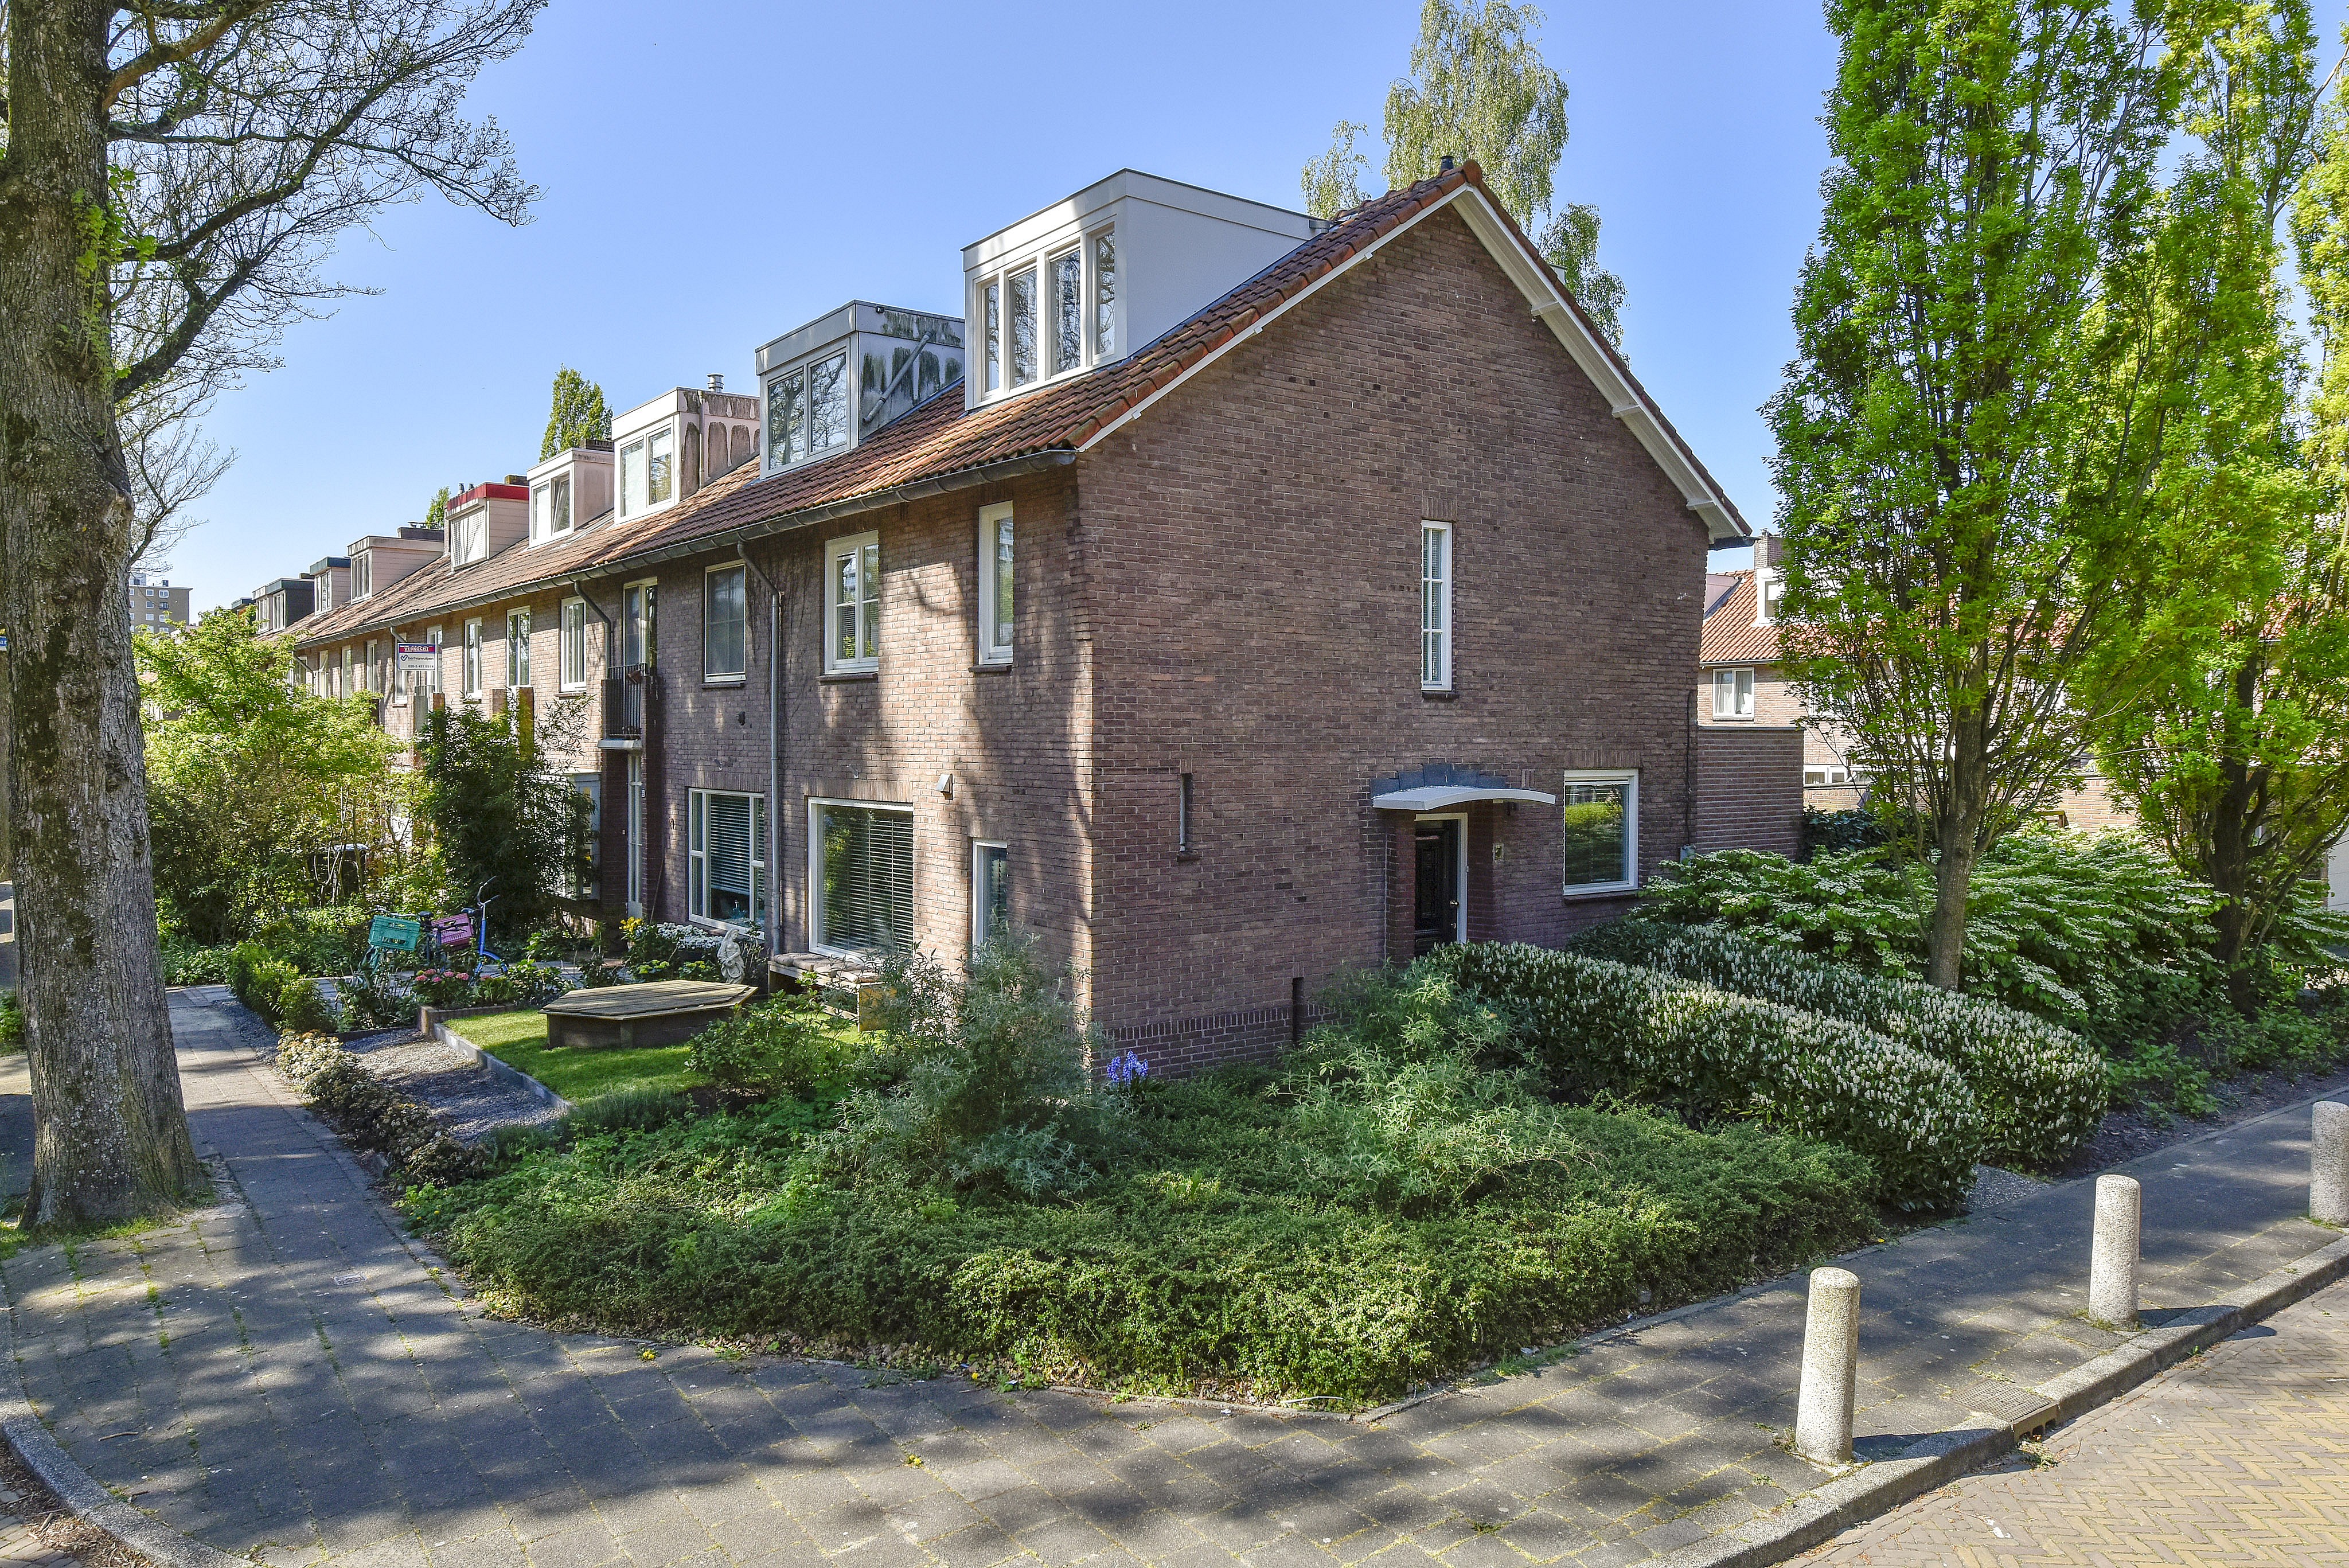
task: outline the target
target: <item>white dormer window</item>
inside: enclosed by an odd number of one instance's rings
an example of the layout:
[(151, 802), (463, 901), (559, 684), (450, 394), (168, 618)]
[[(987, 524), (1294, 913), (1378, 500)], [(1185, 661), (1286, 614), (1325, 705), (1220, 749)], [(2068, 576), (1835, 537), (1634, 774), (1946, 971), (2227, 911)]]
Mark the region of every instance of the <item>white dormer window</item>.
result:
[(850, 443), (849, 387), (845, 349), (771, 380), (768, 385), (769, 450), (773, 466), (785, 467), (825, 454)]
[(488, 508), (483, 504), (451, 522), (451, 545), (454, 564), (460, 566), (477, 562), (486, 557), (488, 545)]
[(674, 427), (664, 426), (622, 446), (619, 451), (620, 487), (619, 514), (625, 520), (672, 502), (676, 493)]
[(371, 566), (368, 553), (361, 552), (353, 556), (350, 577), (350, 596), (353, 600), (367, 598), (371, 593)]
[(1775, 571), (1765, 569), (1756, 573), (1757, 606), (1755, 625), (1760, 626), (1771, 625), (1779, 619), (1785, 585), (1783, 577)]
[(534, 539), (543, 540), (566, 535), (573, 526), (572, 484), (571, 476), (566, 473), (541, 481), (533, 490), (533, 534)]
[(1116, 310), (1118, 286), (1114, 230), (1107, 227), (1076, 238), (1076, 242), (1026, 256), (976, 280), (971, 309), (984, 328), (982, 400), (1078, 373), (1115, 358), (1117, 338)]

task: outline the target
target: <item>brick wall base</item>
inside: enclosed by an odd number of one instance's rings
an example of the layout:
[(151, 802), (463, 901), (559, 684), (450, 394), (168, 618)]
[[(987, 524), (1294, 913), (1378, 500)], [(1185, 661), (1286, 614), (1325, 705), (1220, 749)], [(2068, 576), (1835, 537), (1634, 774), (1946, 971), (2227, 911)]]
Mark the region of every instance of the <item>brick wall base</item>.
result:
[[(1106, 1030), (1112, 1054), (1131, 1051), (1147, 1064), (1152, 1076), (1181, 1078), (1215, 1067), (1244, 1062), (1273, 1061), (1288, 1049), (1292, 1039), (1291, 1007), (1285, 1004), (1179, 1020), (1167, 1020)], [(1308, 1003), (1295, 1033), (1301, 1033), (1326, 1020), (1327, 1010)]]

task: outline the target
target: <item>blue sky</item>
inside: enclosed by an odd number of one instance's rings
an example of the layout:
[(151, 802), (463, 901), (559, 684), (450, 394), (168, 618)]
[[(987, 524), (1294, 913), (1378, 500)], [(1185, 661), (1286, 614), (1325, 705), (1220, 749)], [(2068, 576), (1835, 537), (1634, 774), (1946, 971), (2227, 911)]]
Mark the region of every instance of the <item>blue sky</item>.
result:
[[(210, 521), (174, 551), (171, 575), (206, 608), (421, 514), (435, 487), (523, 471), (536, 459), (553, 372), (566, 361), (602, 384), (616, 410), (721, 370), (730, 389), (750, 389), (754, 346), (852, 297), (957, 313), (961, 245), (1125, 165), (1293, 208), (1299, 170), (1342, 117), (1378, 127), (1387, 84), (1406, 68), (1417, 0), (1131, 6), (715, 4), (681, 8), (554, 0), (524, 50), (476, 82), (471, 104), (504, 125), (542, 198), (534, 223), (516, 230), (431, 199), (347, 236), (326, 275), (379, 291), (288, 333), (283, 366), (222, 400), (209, 431), (240, 460), (197, 511)], [(1595, 202), (1604, 219), (1602, 258), (1627, 281), (1626, 344), (1634, 368), (1747, 515), (1762, 524), (1774, 508), (1760, 408), (1792, 349), (1788, 311), (1796, 267), (1815, 231), (1825, 142), (1816, 119), (1835, 58), (1815, 0), (1599, 5), (1563, 0), (1546, 7), (1544, 53), (1569, 82), (1572, 136), (1558, 178), (1560, 199)]]

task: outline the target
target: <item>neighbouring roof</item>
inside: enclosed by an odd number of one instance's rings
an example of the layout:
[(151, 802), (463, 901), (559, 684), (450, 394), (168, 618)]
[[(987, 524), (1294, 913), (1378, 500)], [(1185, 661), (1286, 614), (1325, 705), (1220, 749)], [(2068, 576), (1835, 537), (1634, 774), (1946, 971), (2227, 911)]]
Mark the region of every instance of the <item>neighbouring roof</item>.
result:
[(1725, 596), (1708, 595), (1709, 608), (1702, 624), (1700, 665), (1766, 663), (1775, 661), (1781, 654), (1778, 625), (1756, 625), (1757, 602), (1754, 573), (1750, 571), (1709, 575), (1709, 584), (1719, 578), (1734, 579)]
[(1126, 359), (1033, 393), (966, 410), (957, 383), (844, 452), (767, 477), (750, 462), (670, 508), (639, 522), (595, 524), (562, 542), (512, 545), (488, 561), (453, 570), (444, 559), (372, 596), (303, 622), (295, 646), (306, 648), (388, 624), (409, 624), (585, 578), (607, 576), (639, 558), (717, 547), (793, 526), (802, 514), (836, 514), (861, 503), (882, 504), (907, 486), (929, 487), (1004, 464), (1064, 452), (1072, 459), (1353, 263), (1433, 212), (1454, 204), (1609, 401), (1609, 406), (1659, 462), (1717, 536), (1750, 533), (1733, 506), (1500, 204), (1485, 195), (1481, 171), (1472, 160), (1456, 170), (1366, 202)]

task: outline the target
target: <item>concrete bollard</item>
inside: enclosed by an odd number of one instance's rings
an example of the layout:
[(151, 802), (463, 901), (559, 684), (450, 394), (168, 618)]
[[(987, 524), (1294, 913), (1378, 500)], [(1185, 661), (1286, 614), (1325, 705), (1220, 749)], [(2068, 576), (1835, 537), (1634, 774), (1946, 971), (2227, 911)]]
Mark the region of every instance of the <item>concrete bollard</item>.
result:
[(2122, 1176), (2099, 1176), (2096, 1185), (2088, 1315), (2093, 1322), (2109, 1328), (2134, 1331), (2137, 1326), (2138, 1288), (2137, 1279), (2140, 1252), (2141, 1189), (2136, 1180)]
[(2349, 1104), (2322, 1100), (2313, 1107), (2311, 1217), (2321, 1223), (2349, 1227)]
[(1795, 1450), (1806, 1458), (1825, 1464), (1843, 1465), (1852, 1459), (1860, 1281), (1846, 1269), (1820, 1268), (1811, 1272), (1795, 1431)]

